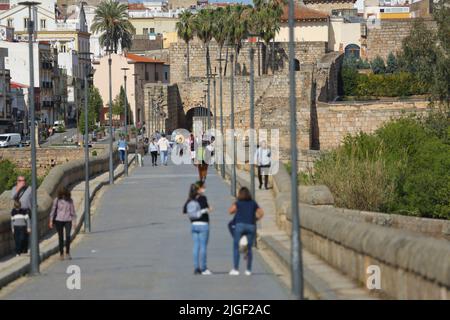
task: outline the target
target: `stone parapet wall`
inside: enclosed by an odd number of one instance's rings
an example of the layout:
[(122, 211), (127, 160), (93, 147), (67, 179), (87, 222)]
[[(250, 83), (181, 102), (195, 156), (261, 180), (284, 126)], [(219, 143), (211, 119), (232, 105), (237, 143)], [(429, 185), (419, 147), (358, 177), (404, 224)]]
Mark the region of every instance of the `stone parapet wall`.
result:
[[(60, 147), (62, 148), (55, 147), (50, 148), (37, 148), (36, 153), (37, 168), (38, 172), (37, 171), (38, 176), (44, 176), (49, 170), (57, 165), (63, 164), (73, 160), (78, 159), (84, 156), (84, 148)], [(4, 148), (0, 149), (0, 160), (7, 159), (14, 163), (19, 169), (31, 169), (31, 156), (30, 147), (26, 148)]]
[[(382, 227), (376, 220), (356, 219), (354, 211), (348, 215), (340, 209), (331, 206), (313, 205), (300, 203), (301, 240), (303, 247), (310, 252), (317, 255), (331, 265), (360, 283), (365, 288), (369, 275), (367, 267), (374, 265), (380, 268), (381, 292), (392, 299), (450, 299), (450, 245), (448, 240), (434, 238), (420, 233), (424, 221), (418, 221), (413, 217), (402, 217), (396, 226), (387, 224)], [(290, 184), (290, 176), (282, 167), (277, 175), (273, 176), (274, 186), (277, 224), (284, 229), (287, 233), (291, 233)], [(439, 229), (437, 221), (426, 222), (428, 230)], [(440, 224), (441, 230), (445, 230), (445, 226)], [(411, 231), (414, 224), (416, 230)]]

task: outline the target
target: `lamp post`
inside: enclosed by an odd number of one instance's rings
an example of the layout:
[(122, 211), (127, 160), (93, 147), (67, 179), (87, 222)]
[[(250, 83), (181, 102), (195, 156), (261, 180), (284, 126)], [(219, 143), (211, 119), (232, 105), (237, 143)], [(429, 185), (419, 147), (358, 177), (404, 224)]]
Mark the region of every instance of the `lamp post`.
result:
[(294, 34), (294, 11), (295, 9), (294, 0), (289, 0), (289, 11), (288, 15), (289, 35), (289, 63), (290, 113), (290, 130), (291, 134), (290, 138), (291, 156), (291, 199), (292, 221), (291, 255), (292, 267), (291, 271), (292, 293), (297, 299), (303, 299), (303, 280), (302, 257), (302, 249), (300, 239), (300, 221), (298, 201), (297, 165), (297, 137), (296, 104), (295, 62), (294, 64), (295, 55)]
[[(90, 202), (89, 179), (89, 144), (88, 140), (89, 130), (89, 124), (88, 113), (89, 115), (88, 106), (88, 79), (90, 75), (90, 65), (86, 63), (85, 67), (84, 86), (84, 109), (85, 115), (84, 119), (85, 129), (84, 135), (85, 167), (85, 182), (84, 217), (84, 229), (85, 233), (91, 232), (90, 221)], [(87, 55), (89, 61), (90, 55), (93, 53), (87, 52), (82, 52), (78, 55)]]
[(30, 78), (29, 95), (29, 108), (31, 119), (30, 137), (31, 147), (31, 165), (32, 195), (31, 203), (32, 201), (31, 216), (31, 232), (30, 255), (30, 274), (35, 275), (39, 274), (40, 255), (39, 254), (39, 233), (38, 228), (37, 205), (37, 177), (36, 154), (35, 108), (34, 87), (34, 72), (33, 49), (33, 38), (34, 24), (32, 20), (32, 7), (40, 4), (39, 2), (26, 1), (17, 3), (19, 4), (28, 7), (29, 16), (28, 21), (28, 33), (29, 55), (30, 68), (29, 73)]
[(109, 183), (110, 185), (114, 184), (114, 176), (113, 155), (113, 130), (112, 125), (113, 127), (112, 116), (112, 63), (111, 52), (113, 52), (113, 50), (109, 49), (107, 49), (108, 54), (109, 54), (108, 58), (109, 82), (109, 133), (110, 137), (109, 144)]
[(254, 49), (252, 46), (250, 49), (250, 122), (249, 151), (250, 173), (251, 186), (251, 190), (252, 198), (255, 199), (255, 166), (254, 162), (255, 148), (254, 125)]
[[(127, 77), (126, 73), (129, 68), (122, 68), (120, 69), (124, 71), (124, 89), (125, 93), (124, 110), (125, 132), (126, 141), (128, 141), (128, 114), (128, 110), (127, 91)], [(125, 175), (128, 176), (128, 151), (126, 147), (125, 150), (125, 161), (124, 163)], [(137, 149), (137, 144), (136, 147)]]
[(230, 96), (231, 102), (230, 100), (231, 111), (230, 118), (231, 122), (232, 140), (232, 144), (233, 160), (232, 167), (231, 188), (231, 195), (235, 197), (236, 195), (236, 148), (235, 133), (234, 131), (235, 127), (234, 120), (235, 122), (234, 115), (234, 55), (232, 54), (230, 55), (231, 65), (231, 71), (230, 92)]
[(226, 59), (220, 58), (215, 60), (219, 62), (219, 99), (220, 119), (220, 128), (222, 139), (222, 150), (221, 173), (223, 180), (225, 177), (225, 161), (224, 146), (223, 141), (224, 143), (223, 119), (223, 102), (222, 71), (222, 61), (226, 61), (224, 60)]

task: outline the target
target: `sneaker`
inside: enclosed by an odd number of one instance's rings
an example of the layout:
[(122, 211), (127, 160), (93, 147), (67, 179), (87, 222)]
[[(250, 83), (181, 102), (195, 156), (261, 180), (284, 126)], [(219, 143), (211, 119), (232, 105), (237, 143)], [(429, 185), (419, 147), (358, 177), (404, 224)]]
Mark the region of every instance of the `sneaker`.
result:
[(204, 275), (212, 275), (212, 272), (210, 270), (206, 269), (204, 271), (203, 270), (201, 274)]
[(235, 269), (232, 269), (229, 273), (229, 275), (235, 276), (239, 275), (239, 271)]
[(66, 259), (68, 260), (72, 260), (72, 258), (70, 254), (66, 254)]
[(253, 273), (251, 271), (247, 270), (245, 271), (245, 275), (249, 276)]
[(195, 269), (194, 271), (194, 275), (198, 275), (201, 274), (201, 270), (199, 269)]

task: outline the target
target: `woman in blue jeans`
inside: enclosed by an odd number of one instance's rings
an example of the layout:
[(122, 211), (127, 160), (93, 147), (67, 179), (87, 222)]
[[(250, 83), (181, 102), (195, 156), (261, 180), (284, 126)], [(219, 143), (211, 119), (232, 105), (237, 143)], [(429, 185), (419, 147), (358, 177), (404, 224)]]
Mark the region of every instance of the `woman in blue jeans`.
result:
[(201, 212), (200, 218), (196, 219), (191, 219), (191, 225), (193, 244), (194, 274), (211, 275), (211, 271), (207, 267), (207, 247), (209, 235), (209, 214), (212, 210), (208, 203), (206, 196), (204, 196), (206, 189), (204, 182), (199, 181), (195, 184), (192, 184), (189, 192), (189, 196), (183, 208), (183, 213), (187, 214), (187, 204), (192, 200), (197, 201), (200, 206)]
[(256, 234), (256, 221), (262, 218), (264, 214), (263, 210), (258, 205), (252, 198), (250, 191), (246, 187), (242, 187), (239, 191), (237, 201), (230, 207), (229, 212), (231, 214), (236, 214), (235, 219), (235, 225), (233, 241), (233, 256), (234, 266), (229, 275), (239, 275), (239, 242), (242, 236), (246, 235), (248, 240), (247, 267), (245, 274), (247, 275), (251, 275), (252, 265), (252, 248)]

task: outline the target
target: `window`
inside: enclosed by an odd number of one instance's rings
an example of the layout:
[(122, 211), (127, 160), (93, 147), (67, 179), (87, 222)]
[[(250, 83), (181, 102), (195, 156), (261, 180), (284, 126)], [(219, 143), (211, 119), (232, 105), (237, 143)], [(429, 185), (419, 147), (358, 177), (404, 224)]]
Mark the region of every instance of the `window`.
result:
[(143, 35), (148, 35), (148, 28), (143, 28)]
[(66, 45), (60, 45), (60, 52), (65, 53), (66, 51)]
[(28, 27), (28, 21), (29, 19), (28, 18), (24, 18), (24, 29), (27, 29)]
[(159, 80), (159, 76), (158, 72), (155, 71), (155, 82), (158, 82)]
[(166, 70), (165, 75), (165, 81), (168, 81), (168, 73)]
[(153, 34), (155, 33), (155, 29), (154, 28), (150, 28), (150, 33)]
[(45, 19), (41, 19), (40, 22), (40, 28), (42, 29), (46, 29), (46, 20)]
[(7, 26), (9, 27), (13, 27), (13, 20), (14, 19), (10, 18), (8, 19), (7, 20)]

